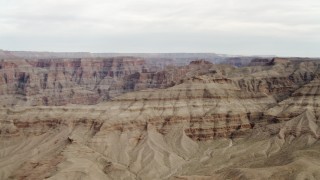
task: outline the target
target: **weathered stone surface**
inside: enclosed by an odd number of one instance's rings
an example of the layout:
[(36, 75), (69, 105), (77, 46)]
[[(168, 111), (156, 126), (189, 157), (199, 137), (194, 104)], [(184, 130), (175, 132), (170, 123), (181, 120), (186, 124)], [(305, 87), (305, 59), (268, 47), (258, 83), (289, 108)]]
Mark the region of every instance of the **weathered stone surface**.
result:
[[(73, 105), (53, 106), (20, 106), (0, 108), (0, 179), (174, 179), (320, 179), (319, 169), (320, 105), (320, 80), (319, 61), (276, 61), (265, 66), (252, 66), (237, 68), (226, 65), (216, 65), (200, 61), (193, 62), (186, 66), (179, 67), (171, 66), (153, 73), (139, 68), (143, 62), (121, 62), (131, 64), (126, 67), (112, 61), (91, 61), (81, 59), (61, 63), (55, 62), (53, 66), (51, 61), (32, 64), (26, 62), (25, 67), (41, 66), (44, 70), (53, 68), (53, 78), (64, 88), (70, 86), (63, 78), (69, 77), (76, 87), (88, 87), (93, 77), (86, 68), (95, 69), (97, 78), (108, 77), (126, 82), (125, 87), (133, 91), (115, 97), (111, 100), (92, 105), (84, 105), (78, 102)], [(25, 97), (32, 97), (29, 83), (37, 78), (26, 71), (17, 70), (7, 74), (7, 81), (16, 84), (15, 94), (20, 93)], [(49, 83), (42, 86), (39, 82), (39, 87), (52, 88), (59, 93), (59, 87)], [(6, 64), (18, 70), (23, 64)], [(122, 72), (111, 75), (111, 71), (115, 72), (121, 66)], [(70, 76), (68, 68), (75, 74)], [(65, 71), (55, 71), (59, 67)], [(7, 96), (5, 90), (1, 97)], [(5, 83), (4, 74), (1, 82)], [(152, 89), (147, 84), (153, 85)]]
[(1, 106), (30, 105), (54, 105), (77, 104), (94, 104), (111, 98), (123, 93), (139, 89), (152, 88), (167, 87), (169, 83), (165, 72), (161, 72), (163, 67), (158, 67), (151, 63), (146, 63), (144, 59), (129, 57), (121, 57), (117, 58), (101, 58), (79, 59), (50, 59), (28, 60), (21, 59), (13, 60), (0, 60), (0, 90)]

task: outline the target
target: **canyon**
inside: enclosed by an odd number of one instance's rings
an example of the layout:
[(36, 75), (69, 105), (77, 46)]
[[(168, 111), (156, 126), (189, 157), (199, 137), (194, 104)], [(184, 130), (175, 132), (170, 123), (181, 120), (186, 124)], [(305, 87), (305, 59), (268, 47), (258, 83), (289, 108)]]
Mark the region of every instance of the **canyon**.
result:
[(23, 53), (2, 51), (0, 58), (0, 179), (191, 179), (320, 179), (320, 59), (296, 58), (223, 57), (218, 55), (198, 54), (163, 55), (131, 54), (126, 56), (111, 54), (93, 55), (89, 53), (69, 54)]

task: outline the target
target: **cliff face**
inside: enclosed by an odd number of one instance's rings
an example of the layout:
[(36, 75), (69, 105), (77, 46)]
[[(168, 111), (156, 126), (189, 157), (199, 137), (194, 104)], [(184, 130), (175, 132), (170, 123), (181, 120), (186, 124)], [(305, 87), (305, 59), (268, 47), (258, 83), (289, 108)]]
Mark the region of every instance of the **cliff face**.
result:
[[(319, 102), (320, 70), (319, 62), (308, 61), (296, 62), (275, 62), (266, 66), (257, 66), (237, 68), (226, 65), (215, 65), (202, 61), (195, 61), (184, 67), (168, 67), (157, 72), (148, 71), (146, 66), (140, 69), (142, 61), (133, 63), (126, 67), (113, 62), (98, 61), (98, 66), (92, 61), (77, 61), (53, 65), (64, 68), (60, 74), (68, 74), (70, 66), (75, 75), (54, 75), (63, 88), (69, 85), (63, 78), (68, 76), (79, 88), (91, 86), (91, 78), (108, 77), (126, 82), (125, 87), (138, 91), (125, 93), (109, 101), (91, 105), (46, 106), (5, 108), (0, 108), (0, 160), (0, 179), (8, 179), (76, 179), (82, 178), (91, 179), (237, 179), (268, 179), (320, 178), (319, 170), (320, 154)], [(51, 61), (41, 64), (26, 62), (26, 67), (40, 66), (45, 70), (53, 67)], [(27, 83), (33, 74), (18, 75), (11, 75)], [(148, 84), (164, 89), (149, 89)], [(11, 66), (17, 69), (17, 64), (8, 63), (7, 67)], [(18, 88), (23, 89), (30, 87), (17, 84)], [(86, 67), (95, 71), (82, 70)], [(121, 67), (121, 73), (114, 72)], [(97, 72), (95, 76), (90, 76), (93, 72)], [(169, 83), (170, 87), (163, 88)], [(47, 83), (46, 87), (53, 87)]]
[[(117, 58), (111, 58), (103, 59), (99, 58), (83, 59), (49, 59), (27, 60), (20, 59), (14, 60), (0, 60), (0, 90), (1, 106), (30, 105), (54, 105), (77, 104), (94, 104), (126, 92), (132, 91), (136, 89), (155, 87), (166, 87), (168, 83), (164, 74), (160, 72), (163, 67), (157, 66), (151, 63), (146, 63), (143, 59), (130, 57), (121, 57)], [(141, 87), (135, 87), (140, 81)]]
[(1, 106), (35, 106), (42, 105), (51, 106), (71, 104), (96, 104), (103, 101), (109, 100), (121, 94), (128, 92), (151, 88), (166, 88), (181, 83), (183, 79), (197, 74), (206, 73), (213, 64), (205, 60), (191, 62), (188, 66), (175, 66), (172, 61), (164, 59), (162, 63), (157, 60), (145, 60), (140, 58), (130, 57), (117, 57), (115, 58), (55, 59), (20, 59), (0, 60), (0, 92)]

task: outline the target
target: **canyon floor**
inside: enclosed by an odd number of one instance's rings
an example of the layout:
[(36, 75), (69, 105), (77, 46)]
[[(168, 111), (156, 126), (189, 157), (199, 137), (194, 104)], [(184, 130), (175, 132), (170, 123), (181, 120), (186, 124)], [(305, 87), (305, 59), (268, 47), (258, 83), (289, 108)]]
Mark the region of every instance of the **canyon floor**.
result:
[(12, 57), (14, 58), (0, 60), (0, 179), (48, 179), (52, 180), (71, 179), (178, 179), (195, 180), (202, 179), (320, 179), (320, 61), (313, 59), (274, 58), (270, 59), (254, 59), (239, 68), (233, 64), (214, 63), (204, 60), (196, 60), (184, 65), (173, 65), (167, 59), (166, 64), (156, 63), (160, 61), (147, 61), (143, 58), (126, 57), (108, 58), (34, 59)]

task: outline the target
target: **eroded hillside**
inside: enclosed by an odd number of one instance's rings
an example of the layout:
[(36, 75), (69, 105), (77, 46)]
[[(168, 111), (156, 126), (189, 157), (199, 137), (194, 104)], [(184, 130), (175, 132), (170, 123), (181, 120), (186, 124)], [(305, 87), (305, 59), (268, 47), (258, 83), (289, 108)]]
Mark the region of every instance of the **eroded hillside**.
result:
[[(110, 67), (101, 64), (94, 66), (95, 62), (103, 63), (104, 61), (81, 61), (81, 65), (75, 70), (73, 65), (51, 61), (46, 64), (35, 65), (26, 61), (15, 66), (11, 64), (2, 65), (2, 78), (9, 65), (14, 69), (15, 74), (7, 74), (7, 82), (2, 86), (13, 91), (2, 91), (1, 99), (6, 98), (0, 110), (0, 179), (320, 179), (320, 127), (320, 65), (319, 61), (303, 60), (292, 60), (276, 58), (265, 64), (257, 66), (258, 60), (251, 66), (238, 68), (228, 65), (217, 65), (202, 61), (195, 61), (184, 67), (168, 67), (155, 73), (164, 75), (150, 75), (150, 70), (144, 70), (147, 66), (135, 66), (144, 61), (133, 61), (131, 65), (119, 75), (112, 69), (114, 82), (121, 75), (123, 83), (119, 86), (112, 86), (105, 82), (108, 88), (114, 87), (114, 92), (121, 92), (107, 101), (95, 101), (96, 105), (85, 105), (62, 93), (72, 91), (66, 87), (73, 87), (75, 93), (82, 99), (105, 98), (97, 92), (91, 97), (86, 89), (96, 83), (106, 81), (99, 73), (99, 68)], [(17, 100), (13, 108), (6, 106), (19, 89), (44, 86), (41, 79), (44, 72), (49, 73), (46, 86), (32, 95), (31, 90), (24, 89), (28, 94), (24, 104)], [(39, 84), (23, 86), (14, 80), (20, 77), (19, 73), (24, 66), (30, 72), (26, 82), (39, 82)], [(44, 71), (34, 76), (33, 66), (42, 66)], [(52, 94), (46, 103), (38, 99), (43, 99), (48, 94)], [(67, 98), (65, 103), (57, 103), (60, 97)], [(60, 67), (65, 70), (58, 71), (51, 67)], [(135, 92), (124, 91), (125, 86)], [(125, 78), (125, 71), (130, 71), (129, 76)], [(58, 87), (61, 83), (61, 92), (56, 92)], [(82, 67), (83, 62), (91, 64)], [(97, 69), (94, 77), (92, 69)], [(92, 92), (99, 90), (91, 88)], [(112, 67), (119, 67), (113, 63)], [(108, 95), (112, 94), (109, 88)]]

